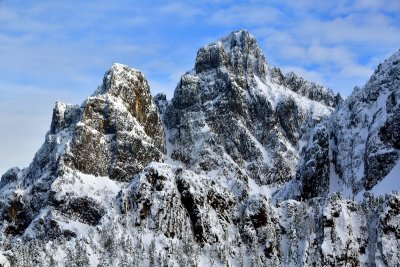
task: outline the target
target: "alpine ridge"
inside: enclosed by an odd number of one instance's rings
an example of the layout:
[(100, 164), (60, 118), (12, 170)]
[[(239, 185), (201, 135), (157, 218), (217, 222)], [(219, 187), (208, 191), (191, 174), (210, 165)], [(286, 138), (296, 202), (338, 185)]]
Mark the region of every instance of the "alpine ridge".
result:
[(106, 72), (101, 86), (79, 106), (56, 102), (50, 128), (41, 147), (28, 168), (11, 168), (0, 178), (0, 266), (360, 266), (397, 266), (400, 259), (400, 195), (397, 191), (400, 187), (400, 50), (379, 66), (364, 87), (358, 88), (345, 100), (330, 89), (309, 81), (293, 73), (283, 74), (279, 68), (268, 64), (254, 36), (241, 29), (199, 49), (193, 69), (182, 76), (170, 101), (162, 93), (152, 97), (148, 83), (141, 72), (121, 64), (115, 64)]

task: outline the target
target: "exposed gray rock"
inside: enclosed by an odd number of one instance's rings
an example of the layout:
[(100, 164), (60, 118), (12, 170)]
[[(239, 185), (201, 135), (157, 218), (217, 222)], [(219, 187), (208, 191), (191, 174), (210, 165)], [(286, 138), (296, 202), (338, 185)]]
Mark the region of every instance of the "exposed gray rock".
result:
[[(387, 176), (399, 160), (398, 144), (399, 138), (399, 120), (395, 120), (400, 116), (399, 90), (400, 86), (400, 51), (398, 51), (378, 67), (375, 72), (363, 88), (356, 88), (350, 97), (343, 102), (327, 121), (319, 126), (329, 135), (330, 142), (326, 142), (326, 136), (322, 141), (318, 130), (313, 131), (313, 137), (309, 139), (309, 144), (298, 170), (298, 177), (314, 177), (305, 181), (303, 187), (307, 192), (310, 187), (315, 189), (322, 196), (329, 192), (351, 188), (350, 198), (364, 191), (373, 190), (374, 186)], [(318, 138), (323, 145), (318, 146), (315, 152), (315, 142)], [(330, 180), (336, 185), (330, 189), (330, 183), (326, 180)]]
[(163, 115), (167, 112), (166, 111), (168, 104), (168, 102), (165, 94), (160, 93), (153, 97), (153, 100), (156, 105), (158, 109), (158, 112), (162, 115)]
[(165, 148), (163, 127), (156, 107), (152, 99), (147, 81), (140, 72), (123, 65), (115, 64), (106, 74), (102, 85), (93, 96), (88, 98), (84, 106), (83, 114), (76, 126), (76, 132), (72, 145), (72, 161), (75, 168), (83, 172), (103, 176), (108, 176), (112, 179), (129, 181), (133, 175), (143, 169), (148, 162), (155, 161), (161, 161)]
[[(201, 48), (197, 54), (195, 72), (190, 72), (182, 76), (165, 116), (166, 125), (172, 133), (169, 140), (173, 144), (172, 159), (183, 162), (190, 170), (207, 172), (223, 168), (229, 178), (239, 178), (247, 182), (247, 176), (262, 184), (283, 184), (293, 177), (298, 159), (298, 143), (305, 131), (330, 114), (332, 109), (322, 104), (300, 96), (288, 90), (283, 84), (272, 77), (263, 55), (254, 37), (246, 31), (242, 30), (231, 34), (217, 42)], [(239, 167), (241, 176), (236, 176)]]
[(328, 106), (335, 107), (344, 100), (342, 98), (339, 93), (335, 96), (331, 90), (313, 82), (306, 81), (301, 77), (290, 71), (284, 78), (284, 82), (287, 87), (291, 90), (310, 99), (323, 103)]
[(15, 235), (19, 235), (23, 234), (26, 228), (28, 227), (32, 220), (32, 212), (29, 206), (29, 203), (26, 203), (21, 196), (15, 194), (14, 196), (7, 205), (3, 211), (4, 212), (2, 216), (3, 219), (8, 222), (7, 226), (4, 230), (5, 234)]
[(100, 219), (104, 216), (105, 212), (104, 207), (102, 207), (100, 203), (98, 203), (94, 200), (88, 197), (72, 198), (68, 199), (64, 202), (58, 204), (56, 208), (60, 210), (64, 214), (83, 223), (91, 225), (97, 225), (100, 221)]
[(14, 168), (10, 168), (7, 172), (2, 175), (0, 181), (0, 189), (10, 183), (16, 182), (17, 181), (19, 174), (20, 176), (21, 171), (19, 168), (15, 167)]
[(242, 29), (198, 50), (194, 69), (182, 76), (171, 101), (162, 94), (151, 97), (148, 84), (141, 72), (116, 63), (106, 74), (102, 86), (80, 106), (57, 103), (54, 109), (52, 123), (43, 145), (27, 169), (13, 168), (3, 175), (0, 184), (0, 265), (8, 261), (13, 266), (223, 266), (397, 266), (400, 256), (400, 201), (398, 192), (374, 197), (374, 191), (399, 164), (399, 51), (379, 67), (364, 88), (358, 88), (344, 103), (329, 90), (293, 74), (283, 75), (279, 68), (268, 66), (255, 38)]
[(297, 173), (297, 179), (302, 180), (302, 193), (301, 197), (309, 199), (315, 197), (326, 197), (329, 192), (329, 170), (330, 166), (329, 155), (329, 135), (326, 128), (322, 127), (317, 127), (304, 153), (304, 158), (300, 164), (300, 167)]

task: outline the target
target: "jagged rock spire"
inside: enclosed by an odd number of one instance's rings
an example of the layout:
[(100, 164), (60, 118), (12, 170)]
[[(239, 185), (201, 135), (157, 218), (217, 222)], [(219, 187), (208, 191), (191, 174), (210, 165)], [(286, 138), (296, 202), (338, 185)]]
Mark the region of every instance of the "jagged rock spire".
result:
[(265, 78), (267, 68), (265, 58), (254, 36), (245, 30), (239, 30), (228, 35), (222, 38), (218, 41), (205, 46), (200, 49), (197, 54), (195, 67), (196, 73), (199, 73), (219, 67), (226, 67), (240, 75), (246, 74), (254, 74), (262, 78)]
[(109, 176), (113, 179), (126, 181), (131, 179), (132, 175), (143, 169), (147, 163), (154, 160), (161, 161), (165, 149), (164, 132), (161, 120), (155, 104), (152, 99), (148, 83), (142, 72), (121, 64), (115, 64), (104, 75), (103, 84), (96, 90), (94, 94), (85, 101), (81, 107), (58, 102), (54, 109), (50, 135), (56, 135), (63, 131), (71, 131), (72, 138), (69, 142), (68, 150), (64, 156), (64, 162), (85, 173), (103, 176)]
[(302, 96), (287, 88), (282, 74), (283, 83), (279, 84), (273, 81), (267, 74), (268, 66), (255, 38), (247, 31), (241, 30), (232, 33), (215, 42), (201, 48), (197, 54), (194, 72), (189, 72), (182, 76), (166, 114), (166, 125), (172, 129), (171, 141), (174, 145), (172, 157), (185, 163), (187, 167), (202, 171), (208, 171), (227, 166), (234, 162), (232, 170), (238, 166), (243, 169), (247, 169), (246, 173), (261, 183), (281, 183), (290, 180), (294, 172), (298, 157), (297, 144), (307, 128), (311, 127), (322, 118), (328, 116), (333, 109), (323, 104)]

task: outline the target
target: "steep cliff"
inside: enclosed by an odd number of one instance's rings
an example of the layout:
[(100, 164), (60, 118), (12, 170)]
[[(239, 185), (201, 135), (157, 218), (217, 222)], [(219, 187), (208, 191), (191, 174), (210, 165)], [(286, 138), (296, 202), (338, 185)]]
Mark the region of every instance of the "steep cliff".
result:
[(365, 191), (374, 191), (374, 187), (387, 177), (396, 177), (386, 189), (387, 193), (394, 189), (399, 189), (399, 180), (400, 174), (398, 168), (393, 168), (399, 164), (400, 118), (400, 51), (398, 51), (379, 66), (363, 88), (356, 88), (349, 98), (340, 105), (330, 118), (315, 129), (309, 142), (307, 149), (303, 155), (303, 162), (300, 166), (297, 175), (303, 182), (303, 195), (307, 197), (325, 196), (330, 192), (341, 192), (348, 196), (360, 198)]
[[(167, 109), (165, 120), (168, 129), (171, 133), (168, 140), (172, 145), (170, 152), (172, 159), (183, 162), (187, 168), (200, 172), (210, 172), (214, 171), (225, 172), (222, 176), (231, 179), (237, 178), (247, 183), (248, 178), (255, 179), (256, 183), (264, 185), (283, 184), (293, 177), (299, 156), (299, 143), (305, 132), (334, 110), (322, 102), (315, 101), (302, 94), (298, 94), (284, 84), (275, 81), (275, 74), (268, 65), (254, 37), (246, 31), (237, 31), (214, 43), (201, 48), (197, 54), (195, 69), (182, 76), (170, 105)], [(333, 94), (325, 89), (324, 93), (333, 100)], [(304, 85), (302, 91), (312, 90)]]

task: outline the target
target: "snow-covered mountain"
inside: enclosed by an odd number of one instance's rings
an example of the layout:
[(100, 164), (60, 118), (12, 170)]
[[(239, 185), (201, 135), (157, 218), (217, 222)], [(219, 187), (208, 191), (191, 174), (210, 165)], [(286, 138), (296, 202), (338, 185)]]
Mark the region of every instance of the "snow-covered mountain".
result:
[(319, 196), (327, 196), (327, 194), (339, 191), (348, 196), (360, 198), (364, 192), (371, 191), (380, 194), (396, 189), (400, 190), (400, 168), (399, 164), (400, 132), (400, 51), (398, 51), (379, 66), (363, 88), (356, 88), (348, 99), (342, 103), (329, 119), (320, 124), (314, 129), (306, 150), (303, 155), (303, 161), (298, 170), (298, 178), (303, 181), (303, 195), (310, 197)]
[(400, 171), (399, 155), (400, 141), (400, 50), (382, 64), (363, 88), (356, 88), (352, 95), (344, 101), (329, 89), (291, 73), (284, 75), (279, 68), (268, 65), (254, 37), (242, 29), (198, 50), (194, 69), (182, 75), (171, 101), (161, 94), (152, 98), (147, 81), (141, 72), (120, 64), (114, 64), (104, 77), (103, 84), (80, 105), (56, 104), (50, 129), (43, 145), (27, 169), (12, 168), (2, 176), (0, 183), (0, 263), (6, 266), (337, 266), (395, 265), (399, 263), (400, 217), (400, 194), (391, 190), (399, 189)]

